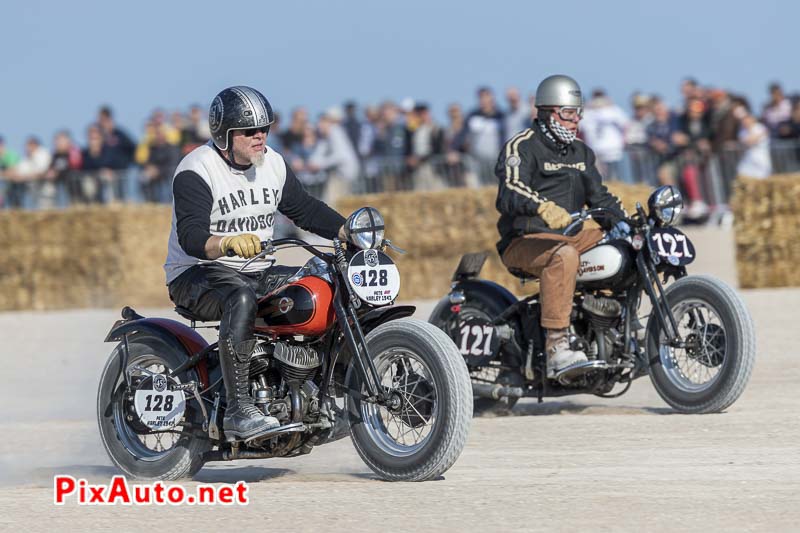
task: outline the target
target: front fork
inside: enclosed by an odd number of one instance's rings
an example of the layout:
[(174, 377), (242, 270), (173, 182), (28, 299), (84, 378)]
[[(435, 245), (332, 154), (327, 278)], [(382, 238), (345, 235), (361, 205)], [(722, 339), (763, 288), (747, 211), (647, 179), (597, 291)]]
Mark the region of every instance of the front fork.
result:
[(650, 298), (653, 310), (660, 326), (667, 338), (667, 344), (676, 348), (686, 348), (685, 341), (678, 332), (678, 326), (666, 297), (663, 285), (658, 277), (658, 274), (652, 261), (645, 258), (645, 254), (641, 251), (637, 254), (636, 261), (637, 267), (643, 281), (644, 288)]
[(361, 328), (355, 306), (360, 305), (360, 301), (351, 291), (345, 279), (347, 272), (347, 263), (339, 240), (334, 238), (337, 268), (340, 274), (334, 277), (335, 292), (333, 300), (335, 313), (347, 345), (351, 352), (356, 363), (355, 367), (361, 379), (367, 390), (366, 396), (363, 401), (385, 404), (388, 397), (386, 389), (381, 385), (381, 379), (368, 349), (366, 339)]

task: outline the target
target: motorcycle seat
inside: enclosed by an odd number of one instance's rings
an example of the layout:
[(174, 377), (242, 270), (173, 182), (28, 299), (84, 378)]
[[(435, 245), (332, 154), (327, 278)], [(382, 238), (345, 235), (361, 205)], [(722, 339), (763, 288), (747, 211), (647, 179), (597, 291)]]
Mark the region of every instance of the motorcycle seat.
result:
[(202, 322), (206, 321), (205, 319), (193, 313), (190, 309), (180, 306), (175, 306), (174, 310), (177, 314), (186, 319), (191, 321)]
[(509, 273), (516, 277), (520, 279), (524, 282), (538, 279), (538, 277), (533, 274), (520, 269), (514, 268), (508, 268)]

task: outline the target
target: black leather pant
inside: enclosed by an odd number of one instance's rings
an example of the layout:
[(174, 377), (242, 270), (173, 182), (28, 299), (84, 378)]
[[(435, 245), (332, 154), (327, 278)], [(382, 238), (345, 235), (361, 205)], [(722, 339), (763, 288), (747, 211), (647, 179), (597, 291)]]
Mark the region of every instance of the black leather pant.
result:
[(300, 267), (294, 267), (275, 265), (263, 271), (254, 273), (240, 273), (233, 269), (217, 263), (205, 263), (191, 267), (170, 283), (168, 287), (171, 300), (177, 305), (188, 309), (204, 321), (220, 321), (220, 340), (230, 340), (234, 347), (253, 338), (253, 332), (256, 315), (258, 299), (284, 284), (286, 280), (297, 272)]

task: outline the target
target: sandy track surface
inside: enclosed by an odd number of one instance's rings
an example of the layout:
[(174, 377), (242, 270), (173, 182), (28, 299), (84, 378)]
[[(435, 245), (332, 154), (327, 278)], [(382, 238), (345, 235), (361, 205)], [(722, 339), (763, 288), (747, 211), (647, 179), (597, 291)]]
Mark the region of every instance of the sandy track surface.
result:
[[(0, 530), (140, 530), (146, 527), (188, 528), (190, 520), (206, 529), (232, 522), (240, 527), (335, 531), (462, 530), (496, 531), (587, 528), (593, 530), (703, 530), (714, 528), (745, 530), (796, 530), (800, 519), (800, 368), (797, 364), (795, 336), (800, 303), (800, 289), (742, 291), (756, 322), (759, 352), (754, 374), (744, 396), (724, 414), (689, 416), (673, 414), (659, 398), (646, 377), (636, 382), (628, 394), (612, 401), (580, 395), (563, 401), (522, 402), (509, 417), (474, 419), (468, 445), (460, 459), (442, 479), (417, 485), (379, 482), (357, 456), (348, 439), (322, 447), (302, 459), (220, 462), (205, 467), (191, 483), (249, 481), (251, 504), (247, 507), (109, 507), (53, 506), (52, 475), (69, 474), (101, 483), (116, 473), (100, 444), (94, 419), (94, 400), (101, 367), (111, 347), (101, 341), (117, 314), (116, 310), (0, 314), (5, 372), (0, 399), (4, 408), (0, 429)], [(703, 256), (692, 271), (713, 273), (734, 282), (729, 233), (704, 231), (691, 234)], [(420, 304), (420, 315), (427, 318), (432, 302)], [(169, 315), (167, 310), (145, 310), (145, 314)]]

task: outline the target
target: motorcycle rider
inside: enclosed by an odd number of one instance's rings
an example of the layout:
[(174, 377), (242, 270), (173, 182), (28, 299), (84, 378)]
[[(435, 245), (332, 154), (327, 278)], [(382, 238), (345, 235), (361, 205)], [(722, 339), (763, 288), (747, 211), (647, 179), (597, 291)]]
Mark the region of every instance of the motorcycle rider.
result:
[(175, 170), (173, 181), (173, 215), (165, 269), (170, 298), (176, 305), (187, 309), (202, 320), (219, 320), (219, 354), (227, 401), (223, 426), (227, 440), (245, 440), (270, 433), (280, 426), (278, 419), (258, 411), (249, 390), (249, 370), (251, 354), (255, 346), (254, 329), (258, 299), (278, 286), (296, 272), (297, 268), (273, 265), (275, 259), (255, 260), (242, 272), (237, 271), (249, 259), (261, 252), (261, 242), (272, 238), (276, 211), (280, 211), (300, 227), (328, 239), (343, 235), (344, 218), (324, 203), (308, 194), (282, 156), (265, 143), (275, 117), (269, 102), (258, 90), (244, 86), (234, 86), (222, 90), (211, 103), (209, 118), (212, 140), (186, 155)]
[[(583, 98), (579, 85), (571, 78), (562, 74), (546, 77), (538, 86), (536, 94), (537, 117), (529, 128), (517, 134), (507, 142), (499, 155), (495, 171), (499, 184), (496, 206), (501, 215), (497, 226), (501, 237), (496, 246), (506, 268), (540, 277), (541, 292), (541, 325), (546, 331), (547, 376), (556, 378), (588, 360), (582, 351), (571, 349), (569, 338), (570, 316), (581, 254), (595, 245), (604, 236), (599, 229), (583, 229), (574, 236), (562, 236), (561, 231), (571, 223), (570, 212), (581, 210), (584, 206), (612, 208), (620, 216), (626, 216), (619, 199), (607, 190), (597, 169), (595, 155), (592, 150), (576, 137), (583, 110)], [(605, 228), (617, 221), (598, 220)]]

